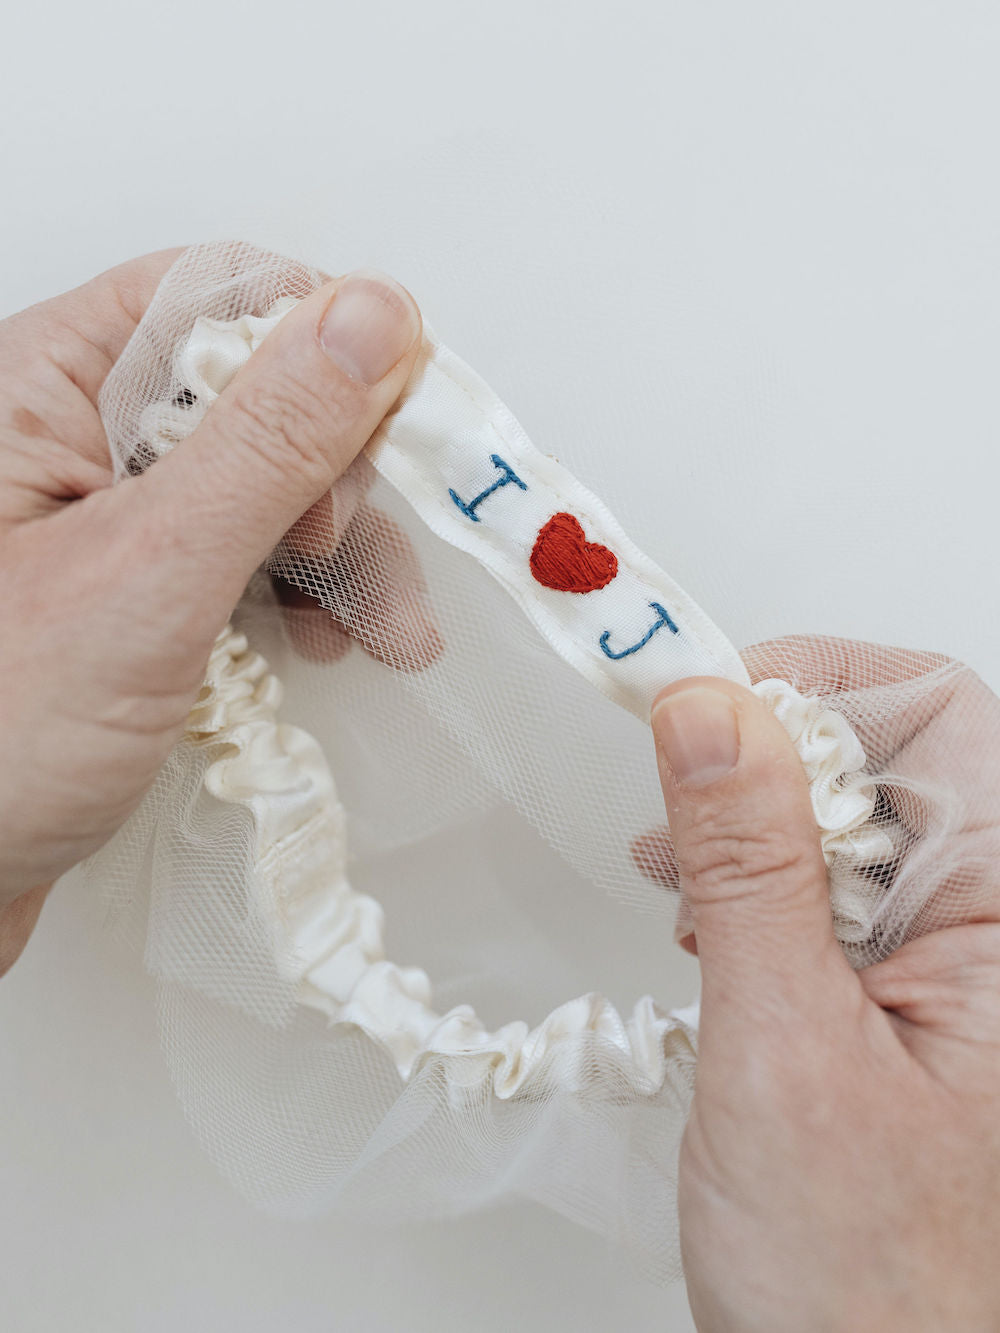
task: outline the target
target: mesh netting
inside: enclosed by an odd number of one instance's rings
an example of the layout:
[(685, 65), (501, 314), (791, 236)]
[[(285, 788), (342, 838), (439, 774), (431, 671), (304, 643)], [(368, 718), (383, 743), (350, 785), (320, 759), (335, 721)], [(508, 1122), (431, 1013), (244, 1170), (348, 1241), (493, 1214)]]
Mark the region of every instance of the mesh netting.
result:
[[(407, 850), (435, 836), (444, 847), (496, 806), (539, 834), (537, 862), (522, 873), (550, 874), (551, 856), (632, 910), (673, 915), (681, 902), (648, 728), (573, 671), (476, 560), (438, 539), (363, 455), (330, 494), (300, 519), (247, 590), (193, 721), (138, 812), (89, 867), (115, 905), (118, 922), (144, 929), (146, 963), (158, 980), (161, 1034), (180, 1097), (201, 1141), (231, 1179), (253, 1200), (296, 1213), (346, 1209), (389, 1219), (452, 1215), (514, 1195), (534, 1198), (624, 1244), (646, 1273), (663, 1281), (677, 1274), (676, 1155), (693, 1084), (694, 1046), (690, 1025), (637, 1012), (627, 1021), (593, 995), (581, 1012), (521, 1012), (545, 1002), (545, 985), (535, 986), (516, 929), (476, 939), (474, 920), (437, 922), (427, 901), (428, 932), (452, 931), (468, 943), (468, 973), (434, 978), (467, 1035), (472, 1020), (460, 1002), (477, 994), (477, 969), (508, 967), (512, 985), (497, 994), (530, 1023), (459, 1066), (447, 1043), (423, 1032), (414, 1052), (379, 1036), (362, 988), (381, 961), (381, 941), (357, 946), (381, 921), (368, 896), (352, 896), (343, 875), (388, 905), (407, 899)], [(881, 959), (911, 935), (974, 917), (997, 849), (986, 803), (997, 780), (998, 703), (969, 669), (938, 655), (800, 636), (746, 647), (741, 654), (753, 680), (780, 679), (843, 716), (861, 741), (876, 795), (871, 823), (892, 850), (876, 861), (829, 866), (842, 888), (837, 935), (855, 967)], [(323, 281), (318, 271), (250, 247), (217, 245), (190, 250), (173, 268), (105, 386), (100, 404), (119, 478), (139, 472), (194, 429), (207, 407), (184, 379), (181, 351), (198, 317), (229, 322), (305, 296)], [(267, 831), (287, 788), (264, 783), (263, 807), (235, 791), (253, 754), (260, 774), (272, 773), (260, 747), (277, 737), (299, 764), (330, 765), (338, 796), (318, 795), (307, 846), (299, 826)], [(303, 938), (316, 939), (325, 893), (358, 925), (349, 947), (327, 939), (325, 957), (341, 949), (336, 978), (303, 958)], [(424, 977), (379, 975), (408, 1016), (429, 1006)], [(406, 939), (392, 941), (405, 962), (422, 962)], [(350, 861), (343, 867), (342, 815)]]

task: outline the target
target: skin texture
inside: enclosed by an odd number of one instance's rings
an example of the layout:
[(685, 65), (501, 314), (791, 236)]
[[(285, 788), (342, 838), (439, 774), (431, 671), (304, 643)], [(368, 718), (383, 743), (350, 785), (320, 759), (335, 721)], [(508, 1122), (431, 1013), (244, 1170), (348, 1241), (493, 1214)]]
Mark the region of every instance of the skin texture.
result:
[[(693, 1110), (683, 1141), (679, 1185), (683, 1257), (692, 1307), (700, 1330), (821, 1333), (825, 1330), (989, 1330), (1000, 1328), (1000, 938), (1000, 879), (996, 875), (1000, 743), (997, 701), (974, 679), (945, 689), (892, 755), (899, 772), (949, 753), (980, 799), (962, 837), (984, 877), (967, 923), (912, 940), (886, 961), (855, 974), (832, 936), (825, 868), (802, 768), (783, 730), (750, 692), (716, 679), (681, 683), (664, 692), (653, 718), (670, 835), (655, 830), (634, 849), (641, 868), (686, 894), (686, 946), (699, 953), (703, 982), (700, 1054)], [(409, 345), (374, 385), (345, 372), (322, 348), (318, 329), (341, 284), (332, 281), (284, 320), (191, 438), (146, 473), (114, 489), (95, 396), (175, 253), (137, 260), (0, 324), (0, 562), (6, 578), (0, 613), (0, 973), (14, 962), (31, 933), (50, 881), (104, 843), (135, 808), (176, 740), (201, 682), (209, 650), (254, 570), (307, 509), (312, 519), (300, 528), (302, 553), (314, 559), (373, 536), (392, 559), (381, 601), (399, 579), (421, 578), (404, 536), (367, 511), (363, 476), (327, 495), (394, 402), (412, 368), (420, 321), (406, 294), (395, 288), (401, 319), (413, 322)], [(278, 589), (293, 640), (305, 657), (336, 660), (353, 632), (349, 607), (339, 625), (288, 584)], [(442, 646), (429, 619), (362, 645), (382, 660), (411, 669), (432, 660)], [(848, 688), (887, 668), (866, 649), (824, 645), (825, 683), (832, 654)], [(736, 748), (728, 758), (719, 720), (729, 719)], [(919, 811), (896, 812), (919, 833)]]

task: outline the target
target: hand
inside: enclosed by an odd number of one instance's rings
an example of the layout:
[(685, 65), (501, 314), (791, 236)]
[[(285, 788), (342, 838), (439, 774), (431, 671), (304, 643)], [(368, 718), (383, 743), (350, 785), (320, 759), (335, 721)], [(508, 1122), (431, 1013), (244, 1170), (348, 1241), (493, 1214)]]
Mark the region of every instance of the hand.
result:
[(361, 274), (328, 283), (286, 316), (189, 439), (144, 474), (112, 488), (109, 449), (96, 407), (97, 393), (177, 252), (165, 252), (136, 260), (0, 324), (0, 561), (7, 591), (0, 610), (0, 701), (4, 758), (0, 779), (0, 974), (19, 955), (51, 881), (107, 841), (137, 805), (177, 739), (203, 677), (209, 651), (254, 570), (301, 515), (324, 495), (364, 445), (398, 396), (415, 361), (422, 324), (412, 297), (389, 280)]
[[(834, 939), (825, 867), (801, 764), (783, 729), (754, 695), (733, 684), (710, 679), (681, 682), (661, 694), (652, 717), (673, 849), (660, 851), (660, 878), (677, 869), (703, 974), (696, 1092), (682, 1147), (678, 1182), (682, 1254), (691, 1305), (699, 1329), (784, 1333), (994, 1330), (1000, 1323), (1000, 937), (1000, 702), (969, 672), (948, 673), (893, 741), (892, 772), (944, 774), (963, 814), (943, 850), (938, 891), (911, 938), (887, 959), (854, 973)], [(891, 677), (906, 679), (909, 654), (822, 640), (815, 653), (830, 686), (833, 666), (845, 690)], [(917, 834), (927, 814), (899, 799), (896, 817)], [(656, 866), (652, 839), (636, 852), (647, 871)], [(875, 728), (861, 738), (872, 753), (887, 742)]]

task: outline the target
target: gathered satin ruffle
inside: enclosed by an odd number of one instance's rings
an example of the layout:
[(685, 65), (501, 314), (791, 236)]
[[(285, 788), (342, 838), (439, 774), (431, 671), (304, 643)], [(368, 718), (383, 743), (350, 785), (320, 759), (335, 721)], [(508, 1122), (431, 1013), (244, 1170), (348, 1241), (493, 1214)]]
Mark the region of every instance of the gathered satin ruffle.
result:
[(355, 1025), (389, 1051), (404, 1081), (429, 1061), (440, 1062), (450, 1086), (469, 1089), (487, 1081), (500, 1099), (532, 1094), (537, 1079), (571, 1092), (587, 1089), (588, 1045), (595, 1039), (619, 1052), (623, 1076), (634, 1096), (651, 1096), (662, 1086), (669, 1060), (692, 1060), (696, 1041), (696, 1007), (664, 1013), (648, 996), (640, 999), (626, 1019), (600, 994), (583, 995), (560, 1006), (535, 1028), (517, 1020), (490, 1032), (466, 1004), (442, 1014), (432, 1008), (432, 985), (423, 969), (396, 965), (384, 956), (382, 907), (372, 898), (353, 890), (346, 876), (346, 821), (328, 765), (317, 742), (303, 730), (278, 721), (281, 687), (244, 635), (227, 626), (214, 645), (202, 690), (187, 720), (185, 742), (212, 751), (204, 784), (216, 799), (245, 808), (253, 819), (256, 890), (280, 918), (279, 967), (298, 984), (300, 1002), (325, 1013), (332, 1023)]

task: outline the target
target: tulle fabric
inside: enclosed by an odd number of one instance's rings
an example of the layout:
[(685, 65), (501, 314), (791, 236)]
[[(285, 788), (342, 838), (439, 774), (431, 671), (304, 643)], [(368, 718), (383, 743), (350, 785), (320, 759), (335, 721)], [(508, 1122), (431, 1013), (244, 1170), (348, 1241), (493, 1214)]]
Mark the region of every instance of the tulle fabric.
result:
[[(483, 566), (438, 538), (363, 455), (328, 496), (299, 521), (252, 583), (219, 643), (187, 731), (137, 813), (88, 867), (157, 980), (161, 1038), (183, 1106), (200, 1140), (233, 1182), (257, 1203), (300, 1214), (342, 1210), (388, 1219), (451, 1216), (517, 1195), (533, 1198), (620, 1243), (643, 1272), (662, 1282), (677, 1276), (676, 1161), (696, 1069), (695, 1015), (637, 995), (621, 1011), (600, 995), (571, 996), (548, 1012), (508, 1012), (487, 1029), (458, 994), (445, 1014), (431, 1009), (432, 986), (419, 957), (399, 948), (400, 965), (387, 964), (378, 899), (405, 896), (405, 852), (433, 835), (448, 841), (496, 806), (533, 827), (572, 871), (640, 913), (677, 915), (677, 935), (688, 934), (647, 728), (563, 661)], [(988, 897), (987, 873), (998, 851), (987, 800), (997, 769), (997, 701), (967, 668), (939, 656), (801, 636), (741, 650), (751, 680), (783, 682), (817, 713), (830, 709), (859, 747), (857, 761), (870, 792), (867, 853), (844, 846), (829, 855), (835, 927), (855, 967), (881, 959), (913, 934), (973, 917)], [(188, 251), (171, 271), (104, 388), (100, 406), (121, 484), (191, 432), (209, 397), (182, 356), (196, 320), (256, 321), (306, 295), (322, 280), (311, 268), (245, 245), (212, 245)], [(468, 940), (470, 958), (519, 959), (517, 934), (477, 940), (468, 919), (442, 919), (432, 929)], [(341, 958), (318, 987), (309, 970)], [(233, 373), (222, 357), (217, 383)]]

